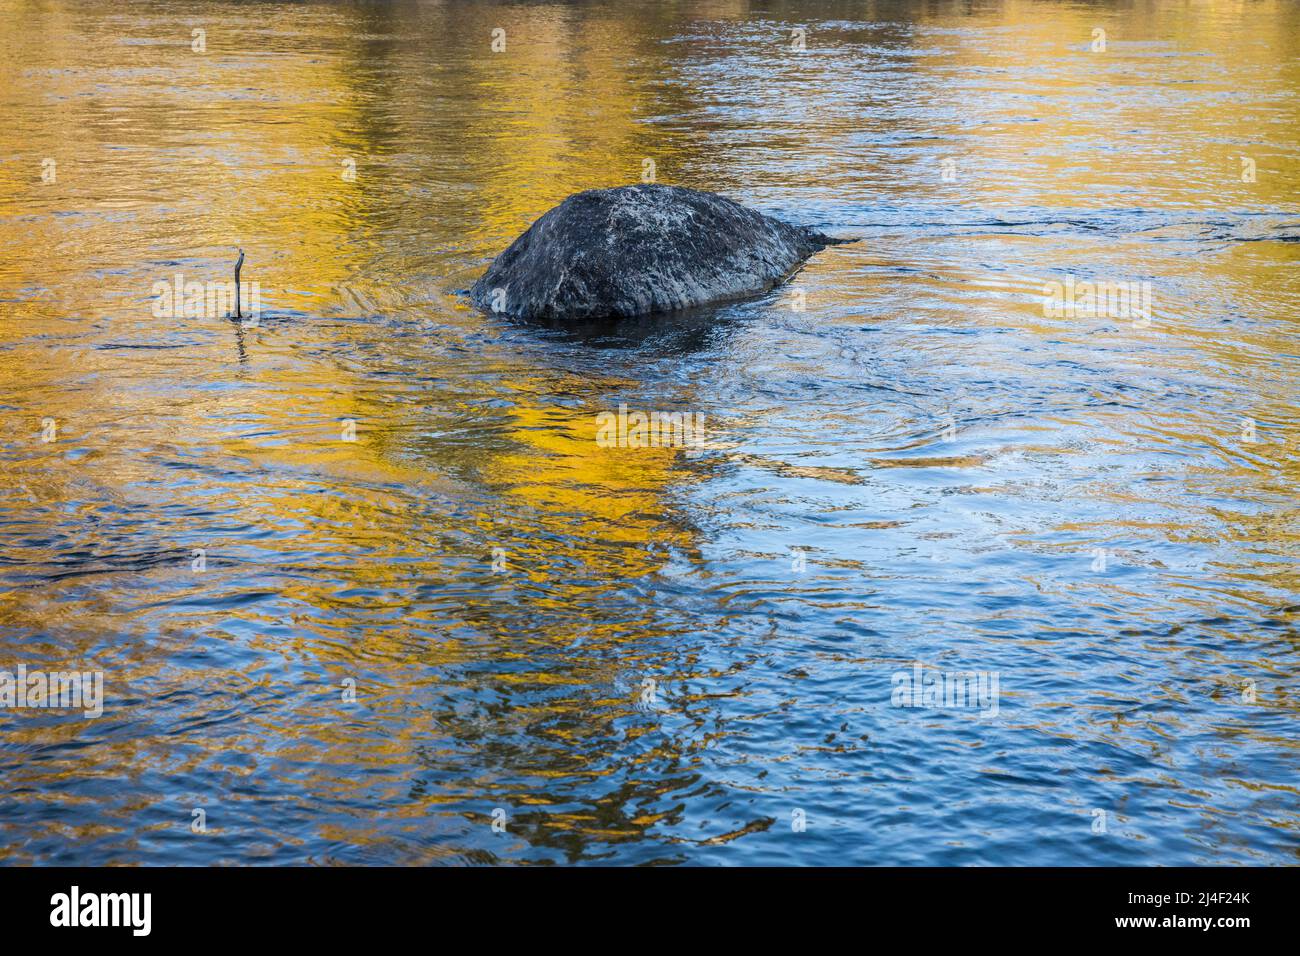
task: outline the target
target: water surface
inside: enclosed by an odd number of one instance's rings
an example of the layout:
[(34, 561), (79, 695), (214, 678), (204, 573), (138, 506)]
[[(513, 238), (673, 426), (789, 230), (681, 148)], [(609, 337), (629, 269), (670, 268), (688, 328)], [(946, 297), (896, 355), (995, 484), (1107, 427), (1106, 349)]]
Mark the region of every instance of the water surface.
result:
[[(1300, 853), (1297, 728), (1300, 424), (1296, 401), (1300, 7), (1289, 1), (551, 4), (0, 3), (0, 666), (104, 672), (103, 717), (44, 710), (0, 711), (0, 858), (9, 863), (1288, 864)], [(650, 159), (659, 182), (715, 190), (779, 216), (863, 241), (824, 250), (787, 287), (755, 300), (673, 319), (557, 331), (479, 314), (459, 295), (522, 228), (573, 191), (640, 181)], [(154, 283), (227, 281), (239, 247), (266, 310), (254, 328), (215, 315), (158, 316)], [(619, 408), (703, 414), (708, 438), (697, 449), (600, 447), (596, 416)], [(1150, 283), (1152, 320), (1045, 315), (1044, 287), (1065, 280)], [(892, 705), (895, 673), (997, 674), (998, 711)]]

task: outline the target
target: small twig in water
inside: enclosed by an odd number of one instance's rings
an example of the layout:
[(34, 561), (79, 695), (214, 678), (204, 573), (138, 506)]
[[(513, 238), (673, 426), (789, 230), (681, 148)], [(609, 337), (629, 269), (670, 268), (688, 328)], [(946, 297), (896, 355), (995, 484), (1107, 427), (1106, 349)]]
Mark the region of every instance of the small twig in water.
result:
[(240, 271), (244, 260), (244, 251), (239, 249), (239, 257), (235, 266), (235, 282), (236, 290), (235, 303), (236, 307), (235, 312), (235, 318), (242, 318), (241, 307)]

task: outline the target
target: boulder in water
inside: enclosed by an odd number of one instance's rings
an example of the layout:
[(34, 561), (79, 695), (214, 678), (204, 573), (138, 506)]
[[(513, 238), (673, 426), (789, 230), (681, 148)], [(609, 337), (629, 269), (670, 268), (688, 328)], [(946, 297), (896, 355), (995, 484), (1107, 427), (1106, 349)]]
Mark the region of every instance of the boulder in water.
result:
[(638, 185), (576, 193), (547, 212), (502, 252), (470, 290), (471, 300), (482, 309), (525, 319), (566, 320), (624, 317), (691, 308), (762, 293), (788, 277), (808, 256), (837, 241), (811, 229), (786, 223), (709, 192), (662, 185)]

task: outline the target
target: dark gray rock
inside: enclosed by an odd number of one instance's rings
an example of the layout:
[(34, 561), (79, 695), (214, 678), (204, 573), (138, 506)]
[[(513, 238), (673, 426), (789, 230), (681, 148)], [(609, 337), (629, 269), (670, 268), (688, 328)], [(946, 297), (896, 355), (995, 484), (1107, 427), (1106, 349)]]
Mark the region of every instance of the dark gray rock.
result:
[(639, 185), (576, 193), (543, 215), (496, 259), (470, 291), (471, 300), (482, 309), (528, 319), (564, 320), (635, 316), (687, 308), (759, 294), (785, 279), (808, 257), (836, 240), (764, 215), (718, 195), (686, 188), (656, 185)]

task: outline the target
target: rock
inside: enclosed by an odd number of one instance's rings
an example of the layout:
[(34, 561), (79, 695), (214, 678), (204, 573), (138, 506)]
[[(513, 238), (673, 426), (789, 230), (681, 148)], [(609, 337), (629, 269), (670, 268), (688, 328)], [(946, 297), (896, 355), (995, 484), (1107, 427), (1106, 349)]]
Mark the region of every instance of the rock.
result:
[(758, 294), (781, 282), (812, 254), (839, 240), (764, 215), (716, 194), (679, 187), (655, 185), (638, 185), (576, 193), (546, 213), (502, 252), (470, 290), (471, 300), (482, 309), (527, 319), (563, 320), (634, 316), (693, 307)]

